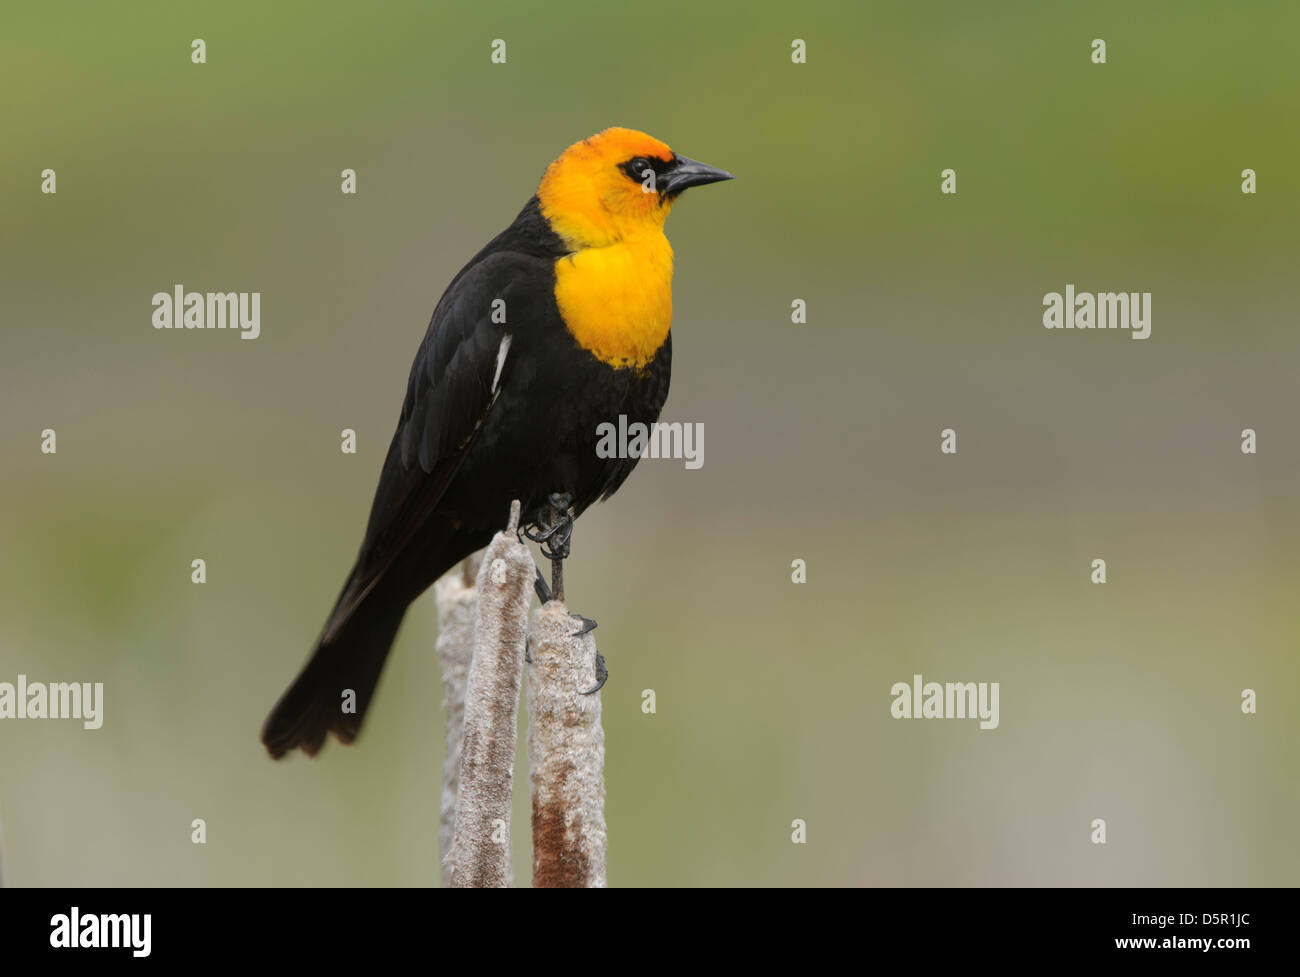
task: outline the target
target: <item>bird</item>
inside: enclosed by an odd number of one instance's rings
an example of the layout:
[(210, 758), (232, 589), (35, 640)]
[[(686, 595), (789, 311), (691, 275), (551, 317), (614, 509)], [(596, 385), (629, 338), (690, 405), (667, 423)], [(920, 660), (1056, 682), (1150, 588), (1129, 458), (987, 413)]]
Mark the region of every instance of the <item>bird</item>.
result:
[[(554, 562), (568, 556), (574, 519), (621, 486), (639, 459), (596, 451), (601, 424), (656, 422), (667, 397), (670, 379), (673, 251), (663, 231), (668, 212), (686, 189), (733, 179), (732, 173), (675, 153), (666, 143), (637, 130), (614, 126), (570, 146), (547, 167), (536, 190), (511, 224), (470, 259), (441, 294), (412, 365), (396, 429), (384, 460), (359, 553), (307, 662), (273, 708), (262, 729), (261, 742), (276, 760), (297, 748), (314, 757), (331, 734), (345, 745), (356, 739), (406, 610), (436, 579), (486, 544), (506, 525), (513, 499), (521, 502), (521, 525)], [(547, 597), (539, 570), (538, 596)]]

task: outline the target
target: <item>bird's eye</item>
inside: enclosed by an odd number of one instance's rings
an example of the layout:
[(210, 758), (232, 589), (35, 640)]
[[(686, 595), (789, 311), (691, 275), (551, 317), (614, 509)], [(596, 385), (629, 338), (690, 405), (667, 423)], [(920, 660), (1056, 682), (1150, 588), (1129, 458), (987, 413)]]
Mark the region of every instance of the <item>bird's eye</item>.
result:
[(653, 171), (653, 167), (650, 161), (644, 157), (635, 157), (627, 162), (624, 166), (625, 171), (631, 179), (637, 182), (641, 182), (644, 178), (647, 170)]

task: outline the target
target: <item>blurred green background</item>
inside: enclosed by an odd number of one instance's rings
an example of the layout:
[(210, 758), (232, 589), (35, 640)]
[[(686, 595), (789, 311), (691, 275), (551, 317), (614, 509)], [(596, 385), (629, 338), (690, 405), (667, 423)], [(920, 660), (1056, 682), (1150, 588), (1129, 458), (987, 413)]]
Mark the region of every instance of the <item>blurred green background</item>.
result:
[[(517, 214), (549, 161), (572, 142), (614, 123), (642, 129), (740, 179), (685, 195), (667, 226), (677, 254), (674, 381), (664, 418), (705, 424), (705, 466), (645, 461), (616, 498), (583, 516), (568, 571), (570, 604), (602, 622), (611, 885), (1289, 885), (1298, 882), (1296, 593), (1300, 583), (1300, 438), (1296, 430), (1300, 7), (1291, 2), (740, 4), (227, 3), (11, 5), (0, 31), (0, 289), (0, 681), (104, 681), (107, 720), (95, 733), (70, 722), (0, 721), (0, 813), (9, 885), (434, 885), (442, 719), (431, 593), (411, 608), (359, 744), (275, 765), (257, 743), (261, 720), (305, 658), (354, 556), (416, 348), (442, 289), (467, 258)], [(152, 329), (150, 297), (179, 283), (192, 290), (262, 291), (262, 338)], [(1043, 330), (1042, 294), (1077, 288), (1153, 292), (1152, 338)], [(1001, 727), (891, 719), (889, 687), (918, 673), (931, 680), (1000, 682)], [(516, 781), (516, 883), (529, 880), (527, 781)], [(1259, 431), (1259, 455), (1240, 454), (1241, 428)], [(938, 453), (943, 427), (958, 430), (958, 455)], [(1259, 715), (1240, 714), (1241, 689), (1258, 690)], [(359, 432), (359, 454), (339, 452), (341, 428)], [(342, 168), (358, 171), (358, 195), (338, 192)], [(41, 429), (58, 430), (58, 455), (40, 454)], [(1109, 843), (1090, 844), (1091, 819), (1107, 819)], [(958, 195), (939, 194), (943, 168), (957, 170)], [(208, 844), (190, 844), (191, 819), (207, 820)], [(57, 170), (58, 195), (38, 192), (45, 167)], [(792, 299), (808, 301), (808, 324), (790, 324)], [(1109, 562), (1107, 585), (1088, 582), (1096, 557)], [(1245, 167), (1258, 171), (1259, 194), (1239, 192)], [(808, 64), (791, 64), (791, 39), (807, 41)], [(189, 582), (194, 557), (208, 561), (208, 583)], [(790, 583), (792, 559), (808, 561), (808, 583)], [(492, 39), (507, 41), (507, 64), (489, 62)], [(1108, 42), (1108, 64), (1088, 60), (1096, 37)], [(207, 64), (190, 63), (194, 37), (207, 41)], [(794, 818), (807, 821), (807, 845), (790, 843)], [(645, 688), (657, 691), (658, 714), (639, 711)]]

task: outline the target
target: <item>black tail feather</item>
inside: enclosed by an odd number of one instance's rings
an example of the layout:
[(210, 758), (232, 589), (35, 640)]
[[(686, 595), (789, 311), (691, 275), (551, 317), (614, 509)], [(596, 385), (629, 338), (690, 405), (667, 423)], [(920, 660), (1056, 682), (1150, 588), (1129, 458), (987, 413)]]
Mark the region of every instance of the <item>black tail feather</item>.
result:
[[(359, 604), (327, 643), (318, 643), (306, 665), (270, 713), (260, 736), (271, 756), (278, 759), (296, 747), (313, 757), (322, 747), (330, 731), (343, 743), (351, 743), (357, 736), (383, 666), (406, 611), (407, 603), (376, 591)], [(346, 694), (349, 690), (355, 697), (355, 712)]]

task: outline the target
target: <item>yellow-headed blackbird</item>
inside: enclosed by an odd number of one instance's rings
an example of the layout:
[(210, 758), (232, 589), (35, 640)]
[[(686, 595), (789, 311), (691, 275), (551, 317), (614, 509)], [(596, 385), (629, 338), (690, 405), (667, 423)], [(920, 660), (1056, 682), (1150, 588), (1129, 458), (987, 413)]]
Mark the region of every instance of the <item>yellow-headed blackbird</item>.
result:
[[(548, 556), (565, 554), (572, 518), (621, 486), (638, 459), (601, 457), (597, 451), (599, 424), (656, 422), (669, 387), (672, 251), (662, 229), (672, 204), (686, 188), (733, 178), (729, 173), (675, 154), (665, 143), (637, 131), (614, 127), (570, 147), (548, 167), (537, 191), (515, 219), (455, 276), (438, 303), (413, 364), (397, 428), (385, 459), (359, 556), (306, 665), (272, 711), (261, 738), (275, 758), (297, 747), (314, 756), (331, 730), (345, 744), (355, 738), (407, 606), (445, 572), (489, 541), (506, 523), (512, 499), (521, 500), (524, 524), (552, 534)], [(344, 689), (355, 692), (355, 712), (342, 710)]]

